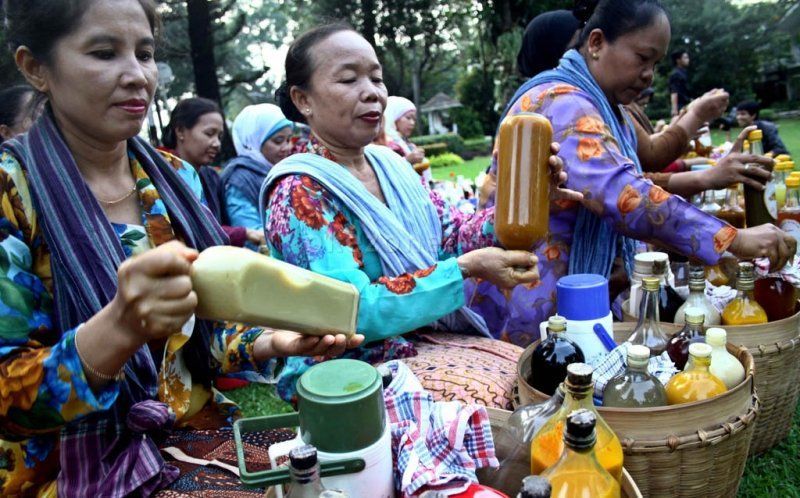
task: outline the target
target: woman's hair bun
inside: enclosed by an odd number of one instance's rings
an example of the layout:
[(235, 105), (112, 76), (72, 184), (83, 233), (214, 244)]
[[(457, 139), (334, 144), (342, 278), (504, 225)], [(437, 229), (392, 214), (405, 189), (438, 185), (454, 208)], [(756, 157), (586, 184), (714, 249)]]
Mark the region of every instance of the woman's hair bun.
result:
[(280, 108), (286, 118), (294, 122), (306, 123), (305, 117), (298, 109), (293, 102), (289, 93), (288, 84), (284, 81), (275, 92), (275, 99), (277, 104)]
[(574, 16), (578, 19), (583, 27), (588, 21), (594, 13), (599, 1), (600, 0), (575, 0), (572, 12)]

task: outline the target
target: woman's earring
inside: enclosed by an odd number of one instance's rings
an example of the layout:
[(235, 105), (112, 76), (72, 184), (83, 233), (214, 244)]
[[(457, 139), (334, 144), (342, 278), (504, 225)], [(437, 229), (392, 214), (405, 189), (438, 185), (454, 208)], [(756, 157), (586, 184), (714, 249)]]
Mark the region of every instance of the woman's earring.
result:
[(593, 52), (591, 55), (593, 60), (599, 60), (599, 54), (597, 52)]
[(309, 116), (310, 116), (312, 112), (310, 108), (306, 108), (305, 110), (305, 114)]

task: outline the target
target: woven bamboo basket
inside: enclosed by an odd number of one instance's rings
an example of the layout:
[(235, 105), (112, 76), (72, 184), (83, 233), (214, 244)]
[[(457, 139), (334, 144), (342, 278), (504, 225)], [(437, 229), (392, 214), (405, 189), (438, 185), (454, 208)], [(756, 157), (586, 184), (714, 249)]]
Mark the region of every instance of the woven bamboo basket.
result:
[[(751, 455), (762, 453), (783, 441), (788, 436), (800, 393), (800, 311), (793, 316), (782, 320), (759, 325), (737, 326), (723, 326), (727, 332), (729, 342), (748, 349), (753, 357), (755, 366), (755, 386), (761, 405), (761, 409), (751, 445)], [(627, 322), (637, 322), (634, 317), (624, 313), (623, 319)], [(627, 310), (627, 302), (622, 307)]]
[[(760, 405), (754, 386), (754, 359), (747, 349), (728, 343), (728, 350), (741, 361), (747, 373), (746, 378), (740, 385), (719, 396), (700, 402), (646, 409), (598, 408), (599, 413), (619, 437), (624, 451), (624, 465), (636, 483), (644, 497), (694, 498), (735, 497), (747, 458)], [(530, 355), (537, 343), (525, 349), (518, 363), (518, 391), (520, 404), (537, 403), (546, 400), (547, 396), (531, 387), (527, 382), (530, 374)], [(633, 329), (633, 323), (615, 324), (614, 335), (618, 342), (625, 341)]]
[[(514, 454), (514, 447), (517, 441), (513, 439), (508, 430), (507, 421), (512, 412), (493, 408), (487, 408), (492, 428), (497, 456), (502, 466), (500, 470), (488, 469), (482, 469), (478, 471), (480, 483), (490, 486), (503, 492), (512, 497), (517, 495), (523, 478), (530, 475), (530, 461), (528, 452)], [(622, 491), (622, 498), (642, 498), (642, 495), (631, 476), (624, 468), (621, 485)]]

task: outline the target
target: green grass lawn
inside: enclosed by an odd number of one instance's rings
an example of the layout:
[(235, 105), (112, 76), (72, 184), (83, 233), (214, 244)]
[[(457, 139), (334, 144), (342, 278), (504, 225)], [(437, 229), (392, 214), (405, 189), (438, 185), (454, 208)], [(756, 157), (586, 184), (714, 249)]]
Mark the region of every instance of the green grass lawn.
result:
[(432, 169), (433, 178), (437, 180), (449, 180), (452, 172), (455, 176), (462, 175), (466, 178), (473, 180), (491, 164), (491, 156), (479, 156), (456, 167), (448, 168), (436, 168)]

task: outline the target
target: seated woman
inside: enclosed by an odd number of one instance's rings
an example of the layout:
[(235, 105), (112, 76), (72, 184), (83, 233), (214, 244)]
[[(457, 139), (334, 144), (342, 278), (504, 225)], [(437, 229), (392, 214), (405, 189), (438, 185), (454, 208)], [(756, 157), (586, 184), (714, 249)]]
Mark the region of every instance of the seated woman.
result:
[(179, 102), (172, 112), (169, 124), (166, 128), (163, 138), (165, 150), (179, 157), (195, 168), (199, 175), (206, 204), (216, 220), (220, 224), (230, 240), (231, 245), (242, 247), (248, 242), (257, 246), (263, 243), (263, 234), (261, 230), (253, 229), (229, 223), (223, 203), (223, 191), (218, 171), (212, 164), (220, 152), (221, 140), (224, 129), (224, 119), (219, 105), (211, 100), (203, 98), (188, 98)]
[(271, 167), (290, 155), (292, 151), (292, 133), (293, 123), (287, 119), (275, 104), (259, 104), (245, 107), (234, 120), (232, 134), (237, 156), (226, 164), (221, 176), (224, 191), (225, 207), (229, 223), (235, 226), (263, 232), (263, 228), (258, 210), (259, 189)]
[[(431, 331), (431, 324), (444, 331), (488, 333), (481, 319), (464, 307), (463, 283), (466, 276), (486, 279), (505, 289), (521, 284), (534, 285), (537, 280), (536, 261), (529, 252), (493, 249), (493, 210), (486, 211), (479, 217), (465, 218), (425, 187), (404, 160), (388, 148), (370, 145), (378, 133), (387, 96), (381, 66), (371, 45), (351, 28), (339, 24), (315, 28), (293, 41), (286, 58), (286, 81), (275, 95), (286, 117), (296, 122), (307, 122), (312, 132), (306, 153), (292, 155), (271, 170), (262, 189), (266, 239), (273, 257), (351, 283), (361, 291), (357, 330), (375, 345), (357, 351), (359, 357), (375, 363), (404, 356), (427, 388), (440, 398), (473, 401), (494, 406), (509, 407), (516, 361), (522, 350), (484, 338), (453, 334), (418, 334), (409, 341), (399, 336), (414, 331)], [(278, 387), (284, 396), (291, 396), (297, 374), (307, 368), (311, 360), (288, 361)], [(560, 163), (552, 156), (553, 178), (560, 178)], [(556, 190), (556, 195), (574, 199), (581, 196)]]
[(429, 167), (423, 169), (422, 164), (425, 159), (425, 151), (412, 143), (407, 139), (413, 134), (417, 120), (417, 110), (413, 102), (403, 97), (395, 96), (389, 96), (387, 102), (383, 117), (383, 128), (386, 145), (407, 160), (410, 164), (414, 165), (428, 182), (432, 179)]
[[(16, 64), (30, 84), (48, 100), (47, 108), (28, 133), (3, 144), (0, 156), (0, 281), (1, 285), (0, 326), (0, 496), (149, 496), (178, 479), (178, 469), (162, 459), (156, 441), (173, 422), (184, 425), (217, 412), (201, 409), (212, 396), (212, 378), (219, 373), (246, 372), (270, 381), (279, 356), (303, 354), (339, 354), (347, 346), (345, 336), (318, 338), (192, 319), (197, 302), (190, 278), (191, 263), (202, 249), (227, 242), (224, 234), (199, 201), (203, 192), (195, 169), (171, 155), (161, 154), (138, 136), (154, 93), (158, 74), (154, 60), (156, 9), (149, 0), (9, 0), (5, 1), (7, 38), (14, 41)], [(207, 439), (219, 431), (203, 431)], [(203, 478), (193, 483), (202, 490)]]
[[(772, 225), (738, 230), (647, 181), (642, 177), (633, 128), (622, 107), (652, 84), (655, 63), (666, 53), (670, 36), (669, 19), (657, 0), (601, 0), (594, 11), (588, 8), (580, 21), (585, 23), (575, 49), (567, 52), (556, 69), (540, 73), (524, 84), (510, 104), (507, 113), (538, 112), (551, 121), (569, 177), (567, 186), (584, 194), (584, 202), (551, 202), (548, 238), (533, 248), (541, 263), (542, 283), (536, 287), (518, 286), (511, 295), (489, 282), (470, 283), (467, 287), (469, 306), (484, 318), (494, 335), (524, 346), (538, 337), (538, 325), (556, 311), (554, 295), (557, 280), (568, 273), (594, 273), (609, 277), (618, 257), (630, 275), (637, 240), (653, 243), (706, 264), (714, 264), (726, 250), (744, 258), (768, 256), (774, 266), (782, 266), (795, 252), (795, 241)], [(739, 156), (737, 160), (750, 161), (751, 156)]]

